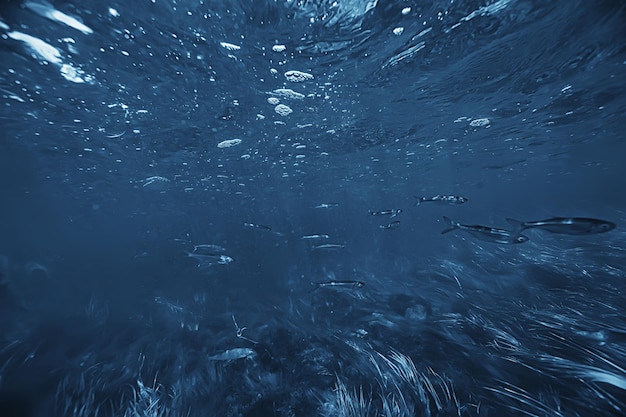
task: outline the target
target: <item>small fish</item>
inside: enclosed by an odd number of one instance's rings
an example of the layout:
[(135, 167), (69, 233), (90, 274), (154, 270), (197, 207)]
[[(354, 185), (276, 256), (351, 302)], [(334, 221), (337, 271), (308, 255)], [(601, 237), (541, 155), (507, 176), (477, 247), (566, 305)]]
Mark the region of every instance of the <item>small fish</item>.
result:
[(380, 216), (389, 215), (392, 217), (394, 217), (400, 214), (404, 210), (400, 209), (387, 209), (389, 210), (375, 211), (369, 211), (369, 214), (375, 216)]
[(212, 244), (200, 244), (194, 246), (194, 250), (193, 251), (194, 253), (201, 252), (208, 253), (206, 254), (222, 253), (226, 251), (226, 249), (218, 245)]
[(337, 203), (323, 203), (316, 206), (314, 207), (317, 209), (326, 209), (336, 207), (340, 205)]
[(252, 349), (248, 348), (233, 348), (212, 356), (209, 356), (207, 359), (214, 361), (229, 361), (241, 359), (246, 358), (252, 358), (256, 356), (256, 352)]
[(545, 220), (524, 222), (509, 218), (505, 219), (514, 227), (516, 231), (520, 232), (526, 229), (534, 228), (558, 234), (579, 235), (586, 235), (604, 233), (610, 231), (616, 227), (615, 223), (608, 221), (590, 218), (576, 218), (578, 217), (568, 218), (555, 217)]
[(161, 297), (158, 296), (154, 298), (155, 303), (162, 305), (166, 307), (171, 311), (175, 313), (181, 313), (185, 310), (184, 309), (183, 307), (173, 303)]
[(109, 138), (118, 138), (122, 136), (127, 132), (125, 131), (122, 132), (117, 134), (107, 134), (106, 137)]
[(341, 249), (345, 248), (345, 245), (337, 244), (320, 244), (322, 245), (313, 246), (312, 249), (315, 250), (334, 250)]
[(191, 252), (186, 252), (187, 256), (195, 259), (199, 261), (203, 261), (207, 259), (211, 259), (217, 257), (217, 255), (202, 254)]
[(227, 265), (235, 260), (229, 256), (221, 254), (203, 254), (199, 253), (187, 252), (187, 256), (195, 259), (198, 263), (198, 267), (201, 268), (216, 264)]
[(226, 265), (234, 261), (235, 260), (231, 257), (226, 255), (219, 255), (219, 259), (217, 261), (218, 264)]
[(160, 176), (151, 176), (142, 181), (144, 182), (143, 187), (146, 187), (156, 183), (157, 184), (162, 184), (170, 182), (171, 181), (167, 178)]
[(359, 289), (364, 287), (365, 283), (361, 281), (351, 280), (345, 280), (343, 281), (330, 281), (313, 283), (315, 286), (314, 290), (321, 288), (327, 288), (331, 287), (336, 288), (344, 288)]
[(425, 197), (413, 196), (417, 199), (416, 203), (416, 207), (425, 202), (431, 202), (436, 203), (442, 205), (455, 205), (462, 204), (468, 201), (468, 199), (464, 197), (459, 196), (447, 195), (437, 195), (432, 197)]
[(246, 227), (254, 229), (265, 232), (270, 232), (273, 230), (269, 227), (264, 225), (251, 223), (244, 222), (243, 225)]
[(385, 225), (380, 225), (379, 227), (382, 229), (388, 229), (386, 230), (394, 229), (398, 228), (400, 226), (400, 222), (401, 221), (397, 220)]
[(305, 235), (301, 237), (301, 240), (317, 240), (328, 239), (330, 236), (326, 234), (314, 234), (310, 235)]
[(192, 243), (190, 239), (182, 238), (174, 238), (171, 240), (177, 243), (186, 244)]
[(441, 232), (443, 234), (447, 233), (456, 229), (461, 229), (471, 234), (477, 238), (489, 242), (506, 244), (517, 243), (522, 243), (528, 241), (529, 238), (516, 232), (503, 229), (492, 228), (490, 227), (478, 225), (465, 225), (455, 222), (446, 216), (442, 216), (449, 227)]

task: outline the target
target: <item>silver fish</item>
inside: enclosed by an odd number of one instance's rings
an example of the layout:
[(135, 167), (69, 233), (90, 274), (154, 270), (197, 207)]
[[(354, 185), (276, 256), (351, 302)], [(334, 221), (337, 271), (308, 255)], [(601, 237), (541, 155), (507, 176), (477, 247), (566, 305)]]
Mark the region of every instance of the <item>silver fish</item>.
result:
[(324, 209), (331, 208), (339, 206), (339, 204), (337, 203), (323, 203), (316, 206), (314, 207), (317, 209)]
[(314, 234), (310, 235), (305, 235), (301, 237), (301, 240), (317, 240), (328, 239), (330, 236), (326, 234)]
[(252, 349), (248, 348), (233, 348), (212, 356), (209, 356), (207, 359), (215, 361), (229, 361), (246, 358), (252, 358), (256, 356), (256, 352)]
[(233, 262), (233, 258), (229, 256), (221, 254), (203, 254), (199, 253), (187, 252), (187, 256), (195, 259), (198, 263), (198, 267), (201, 268), (207, 267), (216, 264), (225, 265)]
[(154, 298), (155, 303), (162, 305), (166, 307), (171, 311), (177, 313), (181, 313), (185, 310), (184, 309), (183, 307), (173, 303), (161, 297), (158, 296)]
[(341, 249), (345, 248), (345, 245), (337, 244), (320, 244), (322, 245), (313, 246), (312, 249), (315, 250), (334, 250)]
[(581, 218), (575, 217), (569, 218), (555, 217), (544, 220), (524, 222), (509, 218), (505, 219), (515, 228), (515, 230), (520, 232), (524, 230), (533, 228), (559, 234), (578, 235), (586, 235), (604, 233), (610, 231), (616, 227), (615, 223), (608, 221), (590, 218)]
[(174, 238), (171, 240), (177, 243), (186, 244), (192, 243), (190, 242), (192, 241), (188, 238)]
[(459, 196), (447, 195), (438, 195), (431, 197), (425, 197), (413, 196), (417, 199), (416, 203), (416, 207), (425, 202), (431, 202), (443, 205), (455, 205), (462, 204), (468, 201), (468, 199), (464, 197)]
[(316, 286), (314, 290), (317, 289), (327, 287), (345, 288), (358, 289), (364, 287), (365, 283), (361, 281), (351, 280), (345, 280), (341, 281), (328, 281), (324, 282), (312, 283)]
[(443, 234), (450, 232), (457, 229), (463, 230), (482, 240), (495, 243), (509, 244), (516, 243), (522, 243), (528, 241), (529, 238), (516, 232), (503, 229), (492, 228), (490, 227), (478, 225), (464, 225), (454, 221), (443, 215), (444, 220), (449, 227), (441, 232)]
[(198, 244), (200, 245), (195, 245), (194, 248), (193, 252), (196, 253), (200, 252), (202, 253), (211, 254), (218, 253), (222, 253), (226, 251), (226, 249), (221, 246), (213, 244)]
[(225, 255), (219, 255), (218, 264), (222, 264), (223, 265), (231, 263), (234, 259), (232, 257)]
[(404, 210), (400, 209), (387, 209), (389, 210), (375, 211), (369, 211), (369, 214), (375, 216), (380, 216), (389, 215), (392, 217), (394, 217), (400, 214)]
[(261, 231), (267, 232), (271, 232), (273, 230), (269, 227), (264, 225), (245, 222), (243, 224), (244, 226), (249, 228), (254, 229)]
[(400, 222), (401, 221), (397, 220), (386, 225), (382, 225), (378, 226), (382, 229), (386, 229), (389, 230), (398, 228), (400, 226)]

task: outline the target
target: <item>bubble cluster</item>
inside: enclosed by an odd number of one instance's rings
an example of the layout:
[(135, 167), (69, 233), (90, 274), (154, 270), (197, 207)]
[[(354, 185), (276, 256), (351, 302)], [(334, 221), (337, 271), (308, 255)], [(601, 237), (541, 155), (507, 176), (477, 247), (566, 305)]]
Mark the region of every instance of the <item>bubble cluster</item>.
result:
[(286, 116), (292, 113), (293, 111), (291, 108), (283, 104), (279, 104), (274, 109), (276, 113), (282, 116)]
[(479, 119), (475, 119), (470, 122), (470, 126), (475, 127), (482, 127), (490, 125), (490, 120), (487, 118), (481, 118)]
[(225, 140), (219, 143), (218, 143), (217, 147), (220, 148), (226, 148), (235, 146), (240, 144), (243, 141), (240, 139), (232, 139), (230, 140)]
[(277, 89), (272, 92), (272, 94), (276, 96), (281, 97), (288, 99), (302, 99), (306, 96), (305, 95), (290, 89), (286, 89), (282, 88), (284, 89)]
[(314, 76), (312, 74), (294, 70), (286, 71), (284, 75), (288, 81), (293, 82), (303, 82), (305, 81), (314, 79)]

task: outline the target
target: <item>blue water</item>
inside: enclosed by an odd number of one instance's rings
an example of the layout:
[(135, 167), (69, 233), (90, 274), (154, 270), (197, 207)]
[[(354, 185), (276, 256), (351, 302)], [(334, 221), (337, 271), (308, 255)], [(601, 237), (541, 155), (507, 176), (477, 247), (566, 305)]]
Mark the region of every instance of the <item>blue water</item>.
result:
[[(58, 1), (4, 1), (0, 7), (0, 416), (620, 416), (626, 413), (626, 213), (626, 8), (621, 1), (402, 1), (398, 0)], [(581, 216), (615, 223), (618, 227), (605, 233), (573, 235), (526, 229), (527, 243), (489, 243), (481, 233), (464, 230), (441, 234), (448, 226), (442, 216), (465, 225), (479, 225), (516, 232), (506, 218), (528, 221)], [(465, 196), (465, 204), (416, 203), (416, 197)], [(403, 210), (395, 216), (369, 214), (385, 210)]]

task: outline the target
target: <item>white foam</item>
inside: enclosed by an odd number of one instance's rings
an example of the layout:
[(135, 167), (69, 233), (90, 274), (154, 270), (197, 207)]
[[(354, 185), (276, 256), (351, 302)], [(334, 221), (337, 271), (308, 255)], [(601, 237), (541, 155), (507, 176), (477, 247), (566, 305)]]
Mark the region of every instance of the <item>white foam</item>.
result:
[(93, 33), (93, 30), (75, 18), (68, 15), (57, 10), (48, 3), (39, 3), (31, 1), (24, 2), (24, 5), (31, 10), (40, 15), (51, 20), (61, 23), (80, 31), (85, 34), (89, 34)]
[(7, 34), (10, 38), (26, 43), (30, 50), (38, 57), (48, 62), (60, 65), (62, 63), (60, 51), (56, 48), (40, 39), (17, 31), (14, 31)]
[(63, 77), (67, 80), (76, 83), (88, 83), (93, 81), (93, 77), (89, 75), (85, 74), (85, 73), (82, 69), (73, 67), (72, 65), (66, 63), (61, 65), (60, 72)]
[[(45, 61), (58, 66), (60, 73), (66, 80), (77, 83), (90, 83), (94, 81), (94, 77), (85, 73), (82, 69), (75, 67), (69, 63), (63, 63), (61, 52), (56, 48), (42, 40), (33, 36), (16, 31), (12, 31), (6, 35), (12, 39), (17, 40), (25, 43), (35, 59), (41, 59)], [(72, 38), (65, 38), (64, 42), (73, 42)]]

